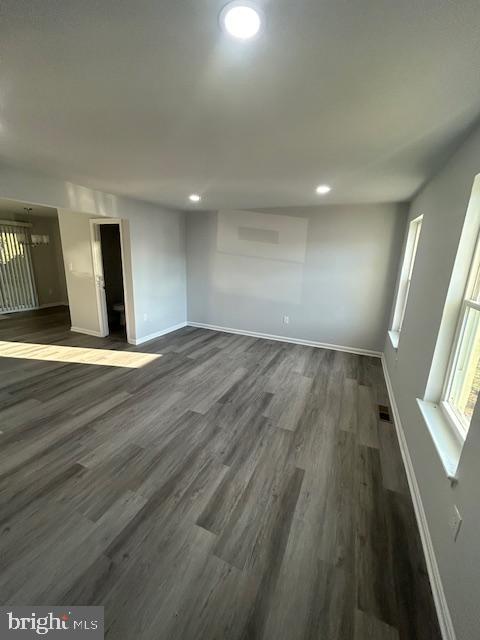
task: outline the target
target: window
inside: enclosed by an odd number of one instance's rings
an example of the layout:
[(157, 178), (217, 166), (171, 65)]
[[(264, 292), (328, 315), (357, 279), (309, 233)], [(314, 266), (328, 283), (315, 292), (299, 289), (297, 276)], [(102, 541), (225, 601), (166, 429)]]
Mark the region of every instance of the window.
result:
[(447, 291), (429, 374), (423, 398), (417, 398), (417, 403), (448, 478), (453, 482), (458, 481), (458, 471), (466, 438), (475, 409), (480, 387), (480, 180), (480, 173), (475, 179), (461, 232)]
[(11, 221), (0, 220), (0, 314), (36, 308), (38, 303), (29, 242), (30, 236), (28, 224)]
[(423, 216), (420, 216), (410, 222), (406, 246), (395, 307), (392, 329), (389, 333), (393, 346), (397, 349), (400, 333), (403, 325), (411, 282), (414, 264), (420, 236)]
[(457, 330), (445, 383), (442, 406), (448, 417), (465, 440), (480, 389), (480, 240), (477, 244), (469, 275), (460, 314)]

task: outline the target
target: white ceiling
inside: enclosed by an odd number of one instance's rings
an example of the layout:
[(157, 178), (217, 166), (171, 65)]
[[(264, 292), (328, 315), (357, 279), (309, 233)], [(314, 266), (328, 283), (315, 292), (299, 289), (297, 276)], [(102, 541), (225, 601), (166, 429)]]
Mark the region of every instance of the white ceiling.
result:
[[(0, 198), (0, 219), (3, 216), (12, 215), (14, 219), (25, 220), (32, 216), (51, 217), (57, 217), (57, 210), (54, 208), (21, 202)], [(31, 211), (25, 211), (25, 207), (31, 209)]]
[[(480, 1), (471, 0), (258, 0), (267, 20), (264, 32), (252, 42), (231, 41), (217, 26), (222, 0), (2, 0), (0, 11), (0, 161), (35, 169), (103, 190), (183, 208), (196, 208), (187, 201), (191, 191), (203, 194), (202, 208), (242, 208), (317, 204), (321, 202), (360, 202), (408, 199), (448, 155), (480, 113)], [(332, 184), (332, 193), (322, 199), (314, 193), (318, 183)]]

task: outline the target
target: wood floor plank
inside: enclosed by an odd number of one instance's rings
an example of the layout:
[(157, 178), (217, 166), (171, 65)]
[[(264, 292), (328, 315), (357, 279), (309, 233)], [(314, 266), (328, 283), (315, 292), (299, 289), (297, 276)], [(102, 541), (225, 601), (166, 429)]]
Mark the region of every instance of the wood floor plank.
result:
[(358, 385), (355, 379), (345, 378), (343, 382), (343, 388), (339, 426), (340, 429), (356, 433), (358, 421)]
[(379, 449), (378, 428), (378, 420), (375, 399), (375, 394), (370, 386), (363, 385), (359, 385), (358, 390), (358, 440), (359, 444)]
[(399, 637), (397, 629), (386, 624), (380, 620), (357, 609), (355, 612), (355, 640), (363, 640), (367, 638), (371, 640), (399, 640)]
[(215, 547), (214, 554), (240, 569), (246, 568), (252, 570), (259, 562), (265, 540), (269, 538), (273, 523), (277, 518), (279, 506), (289, 499), (288, 489), (292, 486), (291, 477), (302, 478), (304, 473), (295, 467), (291, 447), (292, 439), (290, 433), (280, 430), (271, 433), (269, 441), (244, 492), (230, 516)]
[(292, 539), (288, 546), (277, 583), (277, 587), (271, 601), (264, 633), (261, 637), (270, 640), (288, 640), (292, 638), (299, 638), (306, 640), (326, 639), (331, 640), (353, 640), (354, 626), (354, 589), (352, 577), (343, 570), (322, 562), (315, 552), (314, 540), (300, 542)]
[[(393, 423), (378, 422), (377, 404), (389, 404), (379, 359), (191, 327), (187, 327), (139, 346), (128, 345), (119, 333), (103, 339), (71, 332), (67, 309), (55, 308), (0, 317), (0, 553), (0, 604), (104, 605), (107, 638), (125, 640), (441, 640), (421, 545)], [(67, 361), (76, 348), (88, 349), (85, 362)]]
[(294, 431), (303, 412), (307, 398), (309, 394), (312, 382), (311, 379), (303, 376), (292, 371), (279, 387), (267, 409), (265, 415), (279, 428)]
[(219, 486), (197, 521), (198, 525), (218, 535), (222, 533), (231, 517), (239, 502), (245, 494), (246, 489), (267, 445), (268, 439), (272, 432), (265, 417), (256, 418), (255, 422), (249, 426), (253, 436), (257, 432), (257, 436), (242, 450), (240, 454), (236, 454), (236, 460), (230, 459), (225, 460), (231, 463), (223, 481)]
[(356, 558), (355, 567), (357, 608), (381, 620), (392, 627), (397, 624), (397, 609), (394, 591), (391, 548), (387, 525), (387, 508), (382, 481), (380, 457), (377, 449), (359, 445), (357, 456), (357, 485), (355, 527), (355, 550)]
[(409, 491), (407, 479), (395, 430), (394, 423), (386, 422), (380, 420), (378, 424), (379, 442), (379, 447), (382, 471), (383, 485), (387, 489), (408, 495)]
[(388, 527), (392, 548), (393, 565), (392, 570), (393, 581), (395, 585), (398, 615), (398, 620), (397, 624), (400, 640), (415, 638), (419, 640), (429, 640), (440, 637), (440, 633), (430, 588), (420, 537), (415, 525), (415, 514), (410, 500), (407, 496), (387, 490), (386, 495)]

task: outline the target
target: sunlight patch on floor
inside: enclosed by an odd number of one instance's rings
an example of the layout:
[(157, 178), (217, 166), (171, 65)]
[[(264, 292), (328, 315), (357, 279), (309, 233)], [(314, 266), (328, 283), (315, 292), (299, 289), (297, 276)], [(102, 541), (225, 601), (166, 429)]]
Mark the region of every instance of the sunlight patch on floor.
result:
[(104, 349), (97, 349), (68, 346), (0, 341), (0, 357), (70, 363), (99, 365), (132, 368), (140, 368), (160, 358), (162, 354), (154, 354), (137, 352), (119, 351)]

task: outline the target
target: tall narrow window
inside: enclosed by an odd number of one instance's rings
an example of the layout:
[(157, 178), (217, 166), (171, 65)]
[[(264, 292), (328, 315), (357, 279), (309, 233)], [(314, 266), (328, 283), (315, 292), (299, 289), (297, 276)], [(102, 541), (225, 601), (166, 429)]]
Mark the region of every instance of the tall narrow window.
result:
[(448, 417), (464, 439), (468, 431), (480, 388), (480, 241), (477, 241), (477, 246), (472, 263), (459, 319), (458, 325), (447, 374), (442, 405)]
[(410, 222), (406, 246), (395, 307), (392, 329), (389, 334), (395, 349), (398, 345), (399, 337), (403, 326), (412, 277), (414, 264), (421, 231), (423, 216), (420, 216)]
[(32, 309), (37, 307), (38, 303), (30, 251), (30, 233), (27, 225), (19, 223), (0, 221), (0, 313)]

